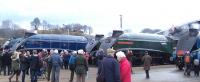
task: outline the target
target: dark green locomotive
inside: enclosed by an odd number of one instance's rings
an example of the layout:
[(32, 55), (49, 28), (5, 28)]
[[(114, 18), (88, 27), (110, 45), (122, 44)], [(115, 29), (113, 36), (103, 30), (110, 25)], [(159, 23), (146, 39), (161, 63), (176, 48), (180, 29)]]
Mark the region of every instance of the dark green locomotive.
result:
[(93, 45), (88, 44), (86, 47), (86, 51), (87, 49), (89, 50), (89, 47), (93, 46), (93, 49), (90, 49), (91, 51), (88, 52), (93, 52), (98, 50), (99, 49), (103, 49), (106, 53), (106, 49), (110, 48), (114, 48), (116, 50), (121, 50), (125, 52), (129, 50), (130, 52), (130, 49), (133, 53), (133, 64), (137, 65), (141, 65), (142, 64), (141, 59), (144, 54), (145, 51), (148, 51), (151, 56), (152, 56), (153, 60), (152, 64), (161, 64), (168, 63), (170, 62), (170, 58), (173, 51), (172, 41), (168, 38), (162, 35), (153, 34), (137, 33), (129, 34), (125, 33), (118, 36), (117, 37), (115, 36), (104, 38), (98, 41), (96, 41), (96, 46), (93, 42)]

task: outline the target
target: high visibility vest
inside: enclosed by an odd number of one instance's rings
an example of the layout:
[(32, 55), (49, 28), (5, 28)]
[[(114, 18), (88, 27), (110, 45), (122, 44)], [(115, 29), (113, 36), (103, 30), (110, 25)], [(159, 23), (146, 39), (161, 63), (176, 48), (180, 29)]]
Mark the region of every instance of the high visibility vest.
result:
[(186, 55), (188, 56), (185, 56), (185, 63), (190, 63), (190, 56)]
[(182, 50), (178, 50), (177, 52), (177, 56), (183, 56), (184, 55), (184, 51)]

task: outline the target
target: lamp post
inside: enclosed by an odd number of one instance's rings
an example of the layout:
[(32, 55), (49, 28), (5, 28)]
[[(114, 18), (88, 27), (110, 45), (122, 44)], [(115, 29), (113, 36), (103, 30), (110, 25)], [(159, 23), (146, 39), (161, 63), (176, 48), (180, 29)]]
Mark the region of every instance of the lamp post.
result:
[(120, 27), (122, 31), (122, 15), (118, 15), (120, 16)]

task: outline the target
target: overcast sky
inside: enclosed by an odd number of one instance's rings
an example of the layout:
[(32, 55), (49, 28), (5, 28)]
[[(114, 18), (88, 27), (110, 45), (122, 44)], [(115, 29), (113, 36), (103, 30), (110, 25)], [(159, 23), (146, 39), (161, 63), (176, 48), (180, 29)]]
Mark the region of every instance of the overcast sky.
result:
[(123, 16), (123, 29), (130, 29), (134, 32), (139, 32), (145, 28), (150, 28), (154, 29), (158, 28), (163, 30), (168, 29), (173, 25), (178, 25), (186, 23), (192, 21), (200, 19), (200, 10), (199, 12), (200, 5), (200, 1), (196, 0), (0, 0), (0, 21), (4, 20), (9, 19), (18, 24), (24, 28), (30, 28), (30, 23), (35, 17), (39, 17), (39, 18), (47, 21), (52, 24), (58, 24), (62, 25), (63, 24), (78, 23), (88, 25), (94, 28), (94, 33), (102, 34), (106, 34), (114, 29), (120, 29), (120, 23), (119, 18), (121, 13)]

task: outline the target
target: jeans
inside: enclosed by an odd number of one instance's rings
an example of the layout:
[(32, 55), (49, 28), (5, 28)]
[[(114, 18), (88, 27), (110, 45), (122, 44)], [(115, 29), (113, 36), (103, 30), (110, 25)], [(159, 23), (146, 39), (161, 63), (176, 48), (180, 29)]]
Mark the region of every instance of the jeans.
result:
[(22, 70), (22, 82), (25, 82), (25, 77), (27, 70)]
[(191, 65), (190, 64), (186, 64), (185, 72), (184, 75), (190, 76), (191, 69)]
[(51, 82), (59, 82), (59, 78), (60, 70), (60, 66), (52, 66), (52, 71)]
[(199, 76), (199, 72), (200, 66), (198, 66), (194, 65), (194, 74), (195, 76)]
[(47, 68), (47, 80), (50, 81), (50, 77), (52, 68), (53, 67), (49, 64)]
[(74, 72), (76, 71), (72, 70), (71, 69), (70, 81), (71, 82), (72, 82), (74, 77)]
[(37, 82), (37, 69), (32, 69), (30, 70), (31, 74), (31, 82)]
[(145, 70), (147, 80), (149, 77), (149, 70)]
[(64, 63), (64, 68), (67, 69), (69, 68), (68, 62), (66, 60)]
[(3, 69), (3, 67), (0, 63), (0, 76), (2, 71)]
[(26, 74), (29, 75), (29, 68), (30, 68), (29, 66), (26, 70)]
[(11, 65), (5, 65), (3, 66), (4, 74), (5, 76), (6, 74), (6, 67), (8, 69), (7, 74), (8, 75), (10, 75), (11, 69)]

